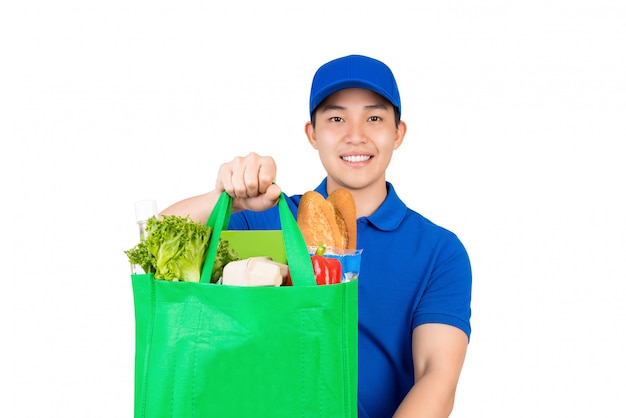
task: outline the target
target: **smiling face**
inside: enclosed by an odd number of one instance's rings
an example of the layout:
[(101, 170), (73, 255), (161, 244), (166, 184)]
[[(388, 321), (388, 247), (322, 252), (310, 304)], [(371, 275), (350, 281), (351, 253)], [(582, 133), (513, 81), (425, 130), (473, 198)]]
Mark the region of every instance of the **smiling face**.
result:
[(402, 120), (396, 125), (393, 105), (379, 95), (369, 90), (358, 88), (351, 88), (338, 91), (324, 100), (316, 110), (314, 127), (309, 121), (304, 128), (310, 143), (319, 153), (321, 161), (328, 174), (328, 193), (339, 187), (348, 188), (355, 196), (356, 201), (360, 195), (376, 200), (380, 204), (386, 195), (385, 174), (393, 153), (402, 143), (406, 130), (406, 125)]

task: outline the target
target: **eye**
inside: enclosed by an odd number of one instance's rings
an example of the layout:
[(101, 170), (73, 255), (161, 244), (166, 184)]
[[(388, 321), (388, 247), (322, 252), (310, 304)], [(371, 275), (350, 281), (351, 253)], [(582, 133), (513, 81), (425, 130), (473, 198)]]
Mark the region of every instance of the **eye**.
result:
[(341, 122), (344, 120), (340, 117), (338, 116), (334, 116), (328, 119), (332, 122)]
[(377, 122), (377, 121), (381, 121), (382, 119), (378, 116), (371, 116), (367, 119), (370, 121)]

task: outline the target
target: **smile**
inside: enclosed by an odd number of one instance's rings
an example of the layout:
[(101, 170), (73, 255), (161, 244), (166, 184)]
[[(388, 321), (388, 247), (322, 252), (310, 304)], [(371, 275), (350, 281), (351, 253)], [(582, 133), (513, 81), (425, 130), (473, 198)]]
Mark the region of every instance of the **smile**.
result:
[(369, 160), (371, 157), (372, 156), (360, 155), (352, 155), (348, 156), (341, 157), (342, 159), (343, 160), (349, 162), (361, 162)]

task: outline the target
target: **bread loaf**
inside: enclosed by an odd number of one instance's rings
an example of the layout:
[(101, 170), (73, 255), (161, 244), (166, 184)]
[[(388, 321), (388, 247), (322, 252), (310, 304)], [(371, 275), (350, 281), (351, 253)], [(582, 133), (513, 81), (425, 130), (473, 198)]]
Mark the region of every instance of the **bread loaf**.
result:
[(340, 188), (332, 192), (327, 199), (334, 211), (335, 219), (341, 233), (342, 241), (339, 247), (345, 249), (356, 249), (356, 207), (351, 193), (346, 189)]
[(319, 192), (311, 191), (304, 193), (301, 199), (298, 211), (297, 222), (307, 245), (316, 247), (322, 244), (328, 247), (334, 247), (338, 249), (356, 249), (356, 212), (355, 203), (351, 194), (347, 189), (336, 189), (326, 200)]

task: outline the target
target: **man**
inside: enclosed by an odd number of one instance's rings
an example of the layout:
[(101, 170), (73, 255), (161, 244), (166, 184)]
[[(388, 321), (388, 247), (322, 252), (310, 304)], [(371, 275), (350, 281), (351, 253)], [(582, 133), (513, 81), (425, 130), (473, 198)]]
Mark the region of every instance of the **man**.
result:
[[(313, 80), (310, 99), (310, 121), (305, 124), (305, 133), (312, 147), (317, 150), (328, 177), (315, 189), (326, 197), (337, 188), (346, 188), (353, 194), (357, 211), (357, 247), (363, 249), (359, 287), (359, 354), (358, 382), (359, 418), (448, 417), (452, 411), (457, 384), (464, 361), (470, 333), (471, 268), (465, 248), (455, 235), (406, 207), (385, 177), (394, 151), (403, 143), (407, 128), (401, 117), (400, 95), (393, 73), (383, 62), (364, 56), (351, 55), (328, 62), (318, 69)], [(273, 159), (252, 153), (220, 166), (215, 189), (205, 194), (183, 200), (164, 210), (162, 214), (189, 215), (198, 222), (206, 222), (221, 192), (225, 190), (234, 200), (229, 229), (281, 229), (275, 205), (282, 190), (275, 183), (276, 167)], [(301, 195), (287, 197), (295, 216)]]

